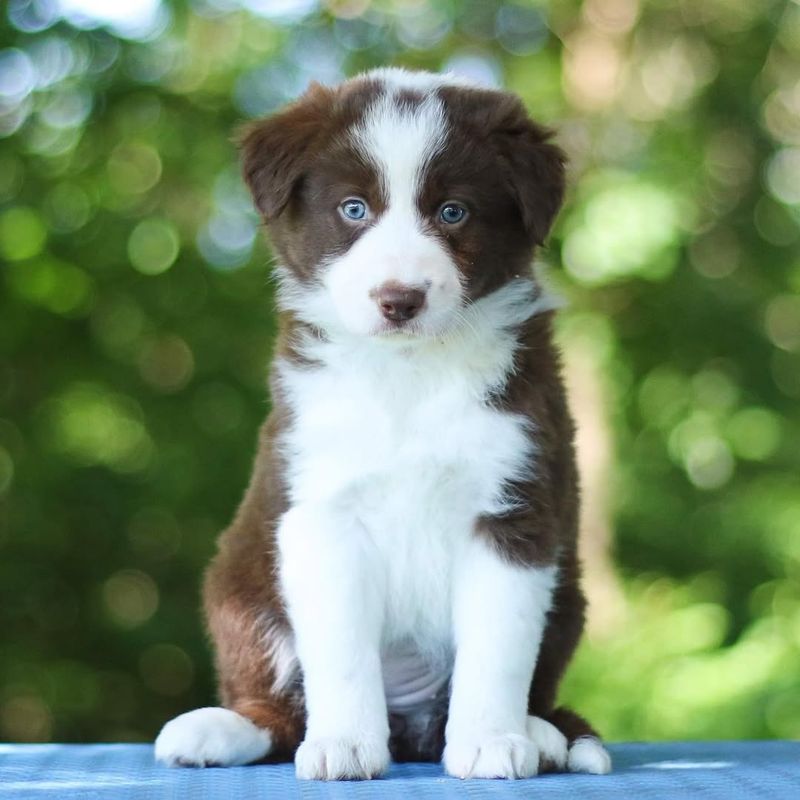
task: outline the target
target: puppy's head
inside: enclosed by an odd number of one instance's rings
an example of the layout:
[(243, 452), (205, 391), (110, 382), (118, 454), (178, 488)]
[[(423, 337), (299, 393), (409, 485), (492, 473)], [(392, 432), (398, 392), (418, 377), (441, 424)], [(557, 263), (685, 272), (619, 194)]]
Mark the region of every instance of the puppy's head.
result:
[(465, 306), (528, 271), (534, 246), (542, 242), (561, 203), (564, 187), (564, 158), (560, 150), (548, 141), (549, 132), (529, 119), (521, 102), (511, 94), (474, 87), (443, 76), (390, 69), (371, 72), (331, 89), (315, 84), (296, 102), (272, 117), (250, 124), (241, 140), (244, 176), (282, 262), (283, 302), (308, 322), (330, 333), (347, 332), (363, 336), (417, 338), (440, 335), (459, 323)]

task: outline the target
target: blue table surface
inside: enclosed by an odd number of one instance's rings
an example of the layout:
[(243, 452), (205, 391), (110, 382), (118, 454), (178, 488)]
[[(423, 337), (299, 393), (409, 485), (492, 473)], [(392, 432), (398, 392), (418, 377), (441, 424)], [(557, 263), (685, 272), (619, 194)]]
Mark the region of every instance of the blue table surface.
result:
[(698, 798), (702, 800), (746, 798), (800, 799), (800, 742), (760, 741), (633, 744), (610, 745), (615, 770), (609, 776), (547, 775), (520, 781), (459, 780), (445, 776), (439, 765), (423, 764), (394, 765), (384, 779), (362, 782), (297, 782), (291, 764), (250, 766), (235, 768), (170, 769), (154, 763), (152, 746), (125, 744), (97, 745), (0, 745), (0, 798), (56, 798), (66, 800), (80, 798), (126, 800), (184, 798), (281, 799), (354, 798), (478, 800), (482, 798), (577, 798), (589, 800), (608, 798)]

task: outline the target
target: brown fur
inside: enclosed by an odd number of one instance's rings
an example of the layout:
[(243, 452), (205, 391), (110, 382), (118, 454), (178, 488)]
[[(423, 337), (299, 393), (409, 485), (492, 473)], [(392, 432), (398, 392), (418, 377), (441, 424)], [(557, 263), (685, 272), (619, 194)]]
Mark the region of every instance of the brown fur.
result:
[[(519, 99), (503, 93), (459, 88), (439, 89), (446, 106), (452, 135), (442, 155), (433, 161), (419, 200), (420, 211), (431, 217), (445, 199), (463, 200), (473, 211), (469, 225), (447, 228), (431, 223), (431, 229), (446, 242), (465, 278), (470, 299), (481, 297), (529, 269), (533, 246), (542, 242), (561, 203), (564, 190), (564, 157), (545, 129), (529, 120)], [(559, 564), (560, 577), (529, 696), (529, 712), (550, 720), (572, 740), (593, 730), (570, 710), (555, 708), (557, 687), (581, 635), (585, 603), (579, 584), (580, 572), (576, 554), (578, 488), (573, 447), (573, 424), (567, 409), (558, 358), (552, 340), (552, 314), (534, 316), (522, 328), (515, 372), (495, 402), (498, 407), (526, 416), (535, 432), (537, 448), (535, 471), (530, 479), (508, 488), (519, 503), (519, 511), (479, 520), (475, 534), (486, 537), (509, 561), (534, 565)], [(220, 537), (219, 550), (206, 575), (204, 597), (209, 631), (215, 646), (221, 702), (274, 733), (277, 757), (289, 758), (304, 736), (304, 713), (301, 678), (276, 694), (264, 640), (267, 630), (289, 632), (289, 625), (276, 584), (275, 529), (288, 504), (276, 437), (290, 422), (290, 412), (277, 385), (272, 385), (273, 411), (262, 430), (252, 481), (232, 524)], [(350, 193), (364, 197), (379, 215), (386, 205), (376, 173), (340, 134), (352, 126), (381, 89), (374, 81), (360, 80), (333, 90), (316, 85), (286, 110), (248, 127), (241, 139), (243, 175), (267, 224), (281, 262), (302, 281), (309, 281), (322, 257), (348, 248), (359, 234), (333, 216), (309, 212)], [(432, 760), (442, 755), (447, 696), (441, 697), (440, 713), (424, 731), (412, 730), (404, 718), (391, 717), (391, 746), (394, 758)], [(284, 314), (278, 346), (280, 355), (298, 359), (292, 340), (300, 322)], [(397, 101), (410, 107), (421, 100), (414, 92), (405, 91)]]

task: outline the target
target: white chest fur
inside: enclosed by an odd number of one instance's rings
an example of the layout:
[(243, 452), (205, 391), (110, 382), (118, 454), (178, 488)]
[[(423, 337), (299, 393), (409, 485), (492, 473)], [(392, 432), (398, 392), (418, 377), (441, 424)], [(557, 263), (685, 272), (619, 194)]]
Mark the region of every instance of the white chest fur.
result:
[(292, 506), (333, 509), (357, 523), (362, 541), (358, 551), (382, 588), (384, 675), (388, 705), (403, 709), (414, 705), (417, 698), (434, 694), (446, 679), (451, 657), (453, 571), (480, 515), (500, 513), (507, 504), (507, 483), (530, 468), (533, 445), (523, 417), (496, 409), (486, 401), (489, 393), (502, 387), (512, 367), (516, 339), (504, 326), (489, 326), (449, 341), (410, 346), (391, 342), (315, 343), (309, 350), (318, 363), (311, 367), (282, 362), (278, 367), (293, 421), (282, 442), (287, 457), (289, 494)]

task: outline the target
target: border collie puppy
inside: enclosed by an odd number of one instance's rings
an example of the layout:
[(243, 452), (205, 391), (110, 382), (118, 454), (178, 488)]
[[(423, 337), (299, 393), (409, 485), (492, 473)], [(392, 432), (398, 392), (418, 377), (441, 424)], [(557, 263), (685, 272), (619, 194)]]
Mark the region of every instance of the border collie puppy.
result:
[(396, 760), (442, 760), (447, 774), (463, 778), (526, 778), (543, 770), (606, 773), (611, 760), (591, 727), (572, 711), (555, 707), (557, 687), (582, 631), (584, 610), (576, 551), (578, 500), (573, 434), (552, 337), (552, 311), (530, 268), (534, 247), (542, 242), (563, 199), (565, 158), (515, 96), (439, 75), (381, 68), (331, 88), (313, 84), (299, 100), (270, 118), (252, 124), (241, 139), (244, 176), (279, 257), (279, 303), (283, 322), (271, 373), (272, 411), (262, 431), (251, 484), (206, 576), (204, 597), (208, 626), (215, 648), (222, 707), (197, 709), (168, 722), (156, 740), (156, 757), (169, 765), (243, 765), (260, 759), (294, 759), (299, 779), (355, 779), (379, 776)]

